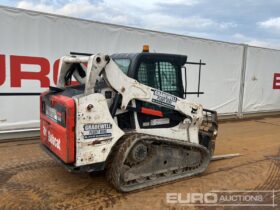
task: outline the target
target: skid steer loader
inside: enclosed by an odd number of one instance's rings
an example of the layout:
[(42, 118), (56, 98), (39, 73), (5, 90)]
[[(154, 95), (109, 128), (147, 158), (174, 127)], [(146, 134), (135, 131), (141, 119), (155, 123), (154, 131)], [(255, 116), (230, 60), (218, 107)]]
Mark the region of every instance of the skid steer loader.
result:
[[(186, 91), (183, 87), (182, 70), (186, 64), (187, 56), (157, 53), (142, 52), (131, 54), (114, 54), (110, 56), (101, 54), (90, 55), (84, 54), (65, 56), (60, 59), (57, 85), (40, 95), (40, 123), (42, 147), (45, 151), (71, 171), (78, 171), (89, 172), (106, 170), (106, 178), (118, 191), (127, 192), (199, 174), (206, 170), (214, 150), (218, 126), (216, 112), (204, 109), (200, 104), (192, 103), (185, 98)], [(78, 84), (73, 84), (73, 76)]]

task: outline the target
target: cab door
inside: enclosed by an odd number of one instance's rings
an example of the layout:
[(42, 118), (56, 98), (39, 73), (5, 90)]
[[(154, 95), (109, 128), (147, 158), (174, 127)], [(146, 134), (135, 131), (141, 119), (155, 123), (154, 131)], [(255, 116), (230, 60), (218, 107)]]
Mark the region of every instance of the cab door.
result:
[[(183, 97), (183, 89), (181, 73), (181, 65), (174, 61), (170, 60), (163, 60), (152, 58), (140, 61), (136, 73), (136, 79), (141, 83), (146, 85), (173, 95), (179, 97)], [(136, 105), (138, 109), (145, 108), (161, 112), (164, 116), (157, 116), (141, 113), (137, 113), (138, 120), (140, 128), (161, 128), (172, 127), (180, 123), (182, 119), (181, 114), (174, 110), (170, 108), (162, 107), (145, 102), (137, 101)]]

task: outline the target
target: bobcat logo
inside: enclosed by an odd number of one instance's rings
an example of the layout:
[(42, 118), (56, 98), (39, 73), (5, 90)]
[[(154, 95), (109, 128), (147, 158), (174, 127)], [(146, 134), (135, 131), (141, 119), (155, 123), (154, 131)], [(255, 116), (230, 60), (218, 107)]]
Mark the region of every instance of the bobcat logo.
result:
[(60, 144), (61, 142), (62, 141), (58, 138), (54, 137), (54, 135), (49, 132), (51, 131), (48, 131), (48, 141), (55, 147), (60, 150), (61, 150)]

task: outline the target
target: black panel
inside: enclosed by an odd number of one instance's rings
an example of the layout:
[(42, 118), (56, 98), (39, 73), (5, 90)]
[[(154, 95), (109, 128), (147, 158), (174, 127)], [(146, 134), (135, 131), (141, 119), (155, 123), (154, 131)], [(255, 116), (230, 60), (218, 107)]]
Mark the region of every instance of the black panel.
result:
[(84, 85), (70, 86), (68, 87), (61, 92), (60, 91), (60, 95), (66, 96), (68, 97), (72, 97), (78, 95), (83, 94), (85, 89), (85, 85), (83, 84)]
[(118, 125), (121, 129), (128, 130), (135, 129), (135, 125), (134, 120), (133, 112), (130, 111), (119, 115), (118, 116)]

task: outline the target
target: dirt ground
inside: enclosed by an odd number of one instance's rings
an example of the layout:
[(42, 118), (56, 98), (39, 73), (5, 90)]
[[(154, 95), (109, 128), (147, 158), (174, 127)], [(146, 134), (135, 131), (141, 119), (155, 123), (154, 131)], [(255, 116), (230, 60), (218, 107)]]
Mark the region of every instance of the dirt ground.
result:
[(276, 191), (280, 189), (280, 118), (270, 117), (242, 121), (220, 123), (215, 154), (239, 153), (243, 155), (236, 158), (211, 162), (206, 172), (197, 177), (186, 179), (145, 190), (126, 194), (119, 193), (106, 182), (102, 173), (97, 175), (88, 174), (70, 173), (50, 158), (40, 149), (39, 140), (31, 140), (0, 143), (0, 209), (140, 209), (221, 209), (236, 209), (241, 207), (205, 206), (188, 206), (177, 202), (172, 204), (167, 202), (167, 193), (174, 193), (178, 195), (186, 195), (194, 193), (206, 193), (215, 190), (239, 190), (262, 191), (275, 190), (274, 201), (279, 207), (243, 207), (245, 209), (276, 209), (280, 208), (280, 193)]

